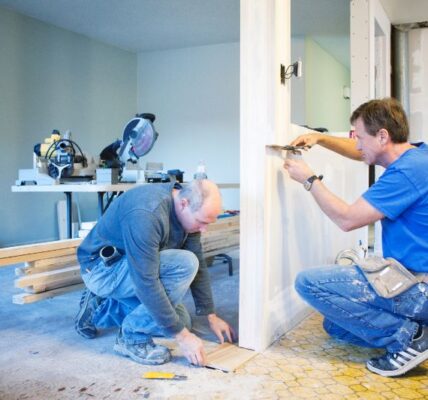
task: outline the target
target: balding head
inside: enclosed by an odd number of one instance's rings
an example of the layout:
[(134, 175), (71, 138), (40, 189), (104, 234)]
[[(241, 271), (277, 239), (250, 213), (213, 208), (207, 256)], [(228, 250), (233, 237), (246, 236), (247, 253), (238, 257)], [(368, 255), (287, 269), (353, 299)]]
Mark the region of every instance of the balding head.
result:
[(189, 203), (189, 206), (192, 212), (198, 211), (207, 201), (217, 203), (218, 207), (221, 208), (221, 197), (220, 192), (216, 184), (210, 180), (204, 179), (198, 179), (194, 180), (183, 186), (178, 195), (180, 199), (187, 199)]
[(185, 230), (190, 233), (199, 231), (204, 232), (208, 224), (215, 222), (218, 216), (221, 212), (221, 194), (216, 184), (209, 180), (204, 179), (200, 180), (194, 180), (187, 184), (179, 191), (175, 197), (175, 208), (177, 217)]

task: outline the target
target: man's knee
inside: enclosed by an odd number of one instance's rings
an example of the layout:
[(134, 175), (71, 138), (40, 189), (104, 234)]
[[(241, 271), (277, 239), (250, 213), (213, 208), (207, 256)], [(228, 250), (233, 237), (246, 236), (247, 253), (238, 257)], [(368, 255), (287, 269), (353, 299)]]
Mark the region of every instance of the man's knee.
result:
[(320, 294), (326, 290), (320, 282), (320, 274), (321, 272), (319, 268), (312, 268), (300, 272), (297, 276), (295, 282), (295, 288), (298, 294), (305, 300), (311, 303), (311, 299), (319, 297)]
[(173, 268), (182, 275), (188, 277), (192, 279), (196, 274), (199, 267), (199, 261), (197, 257), (193, 252), (186, 250), (182, 250), (168, 249), (160, 252), (160, 258), (161, 264), (166, 265)]
[(189, 275), (195, 276), (198, 270), (199, 266), (199, 261), (197, 257), (193, 252), (186, 250), (180, 250), (180, 256), (182, 259), (181, 265), (187, 270)]
[(313, 283), (311, 278), (312, 274), (308, 271), (301, 271), (297, 276), (295, 280), (295, 288), (298, 293), (303, 297), (308, 294), (311, 290), (310, 290), (313, 285)]

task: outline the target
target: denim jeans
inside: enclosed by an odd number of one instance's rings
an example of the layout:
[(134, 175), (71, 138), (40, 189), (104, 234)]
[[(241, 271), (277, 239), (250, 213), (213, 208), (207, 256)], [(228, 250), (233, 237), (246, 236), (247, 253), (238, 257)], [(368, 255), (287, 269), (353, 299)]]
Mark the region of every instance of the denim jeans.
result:
[(296, 289), (303, 299), (325, 316), (324, 329), (333, 337), (357, 345), (370, 347), (385, 348), (390, 352), (394, 353), (402, 350), (408, 346), (418, 328), (418, 323), (428, 324), (428, 285), (420, 282), (401, 294), (391, 299), (382, 298), (374, 291), (360, 270), (357, 266), (343, 266), (331, 265), (304, 270), (297, 276), (295, 284)]
[[(94, 313), (93, 322), (97, 328), (107, 328), (117, 326), (122, 327), (122, 338), (126, 343), (133, 344), (147, 342), (151, 336), (163, 336), (164, 332), (157, 324), (149, 312), (137, 297), (126, 256), (122, 256), (119, 260), (109, 267), (101, 261), (82, 277), (88, 289), (92, 292), (105, 299)], [(170, 250), (160, 251), (160, 271), (159, 278), (172, 305), (176, 310), (179, 317), (186, 327), (190, 328), (191, 322), (189, 313), (181, 302), (196, 274), (199, 264), (197, 257), (192, 252), (185, 250)]]

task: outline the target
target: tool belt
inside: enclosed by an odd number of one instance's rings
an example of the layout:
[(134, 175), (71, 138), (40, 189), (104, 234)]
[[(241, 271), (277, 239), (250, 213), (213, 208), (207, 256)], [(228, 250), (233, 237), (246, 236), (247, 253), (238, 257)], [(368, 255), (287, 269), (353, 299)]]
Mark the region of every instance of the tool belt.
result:
[(424, 282), (428, 284), (428, 274), (419, 274), (415, 275), (412, 273), (396, 260), (392, 258), (384, 258), (377, 256), (371, 256), (366, 258), (357, 260), (357, 264), (376, 293), (383, 298), (392, 298), (402, 293), (418, 283)]

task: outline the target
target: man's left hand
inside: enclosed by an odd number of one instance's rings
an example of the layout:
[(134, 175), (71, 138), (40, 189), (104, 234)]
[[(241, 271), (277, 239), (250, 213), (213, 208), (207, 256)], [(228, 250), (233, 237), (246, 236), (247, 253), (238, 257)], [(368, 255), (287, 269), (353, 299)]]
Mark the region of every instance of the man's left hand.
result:
[(235, 338), (235, 333), (231, 326), (226, 322), (220, 318), (215, 314), (209, 314), (208, 319), (211, 330), (215, 333), (219, 340), (222, 345), (224, 342), (224, 334), (228, 341), (232, 343)]

